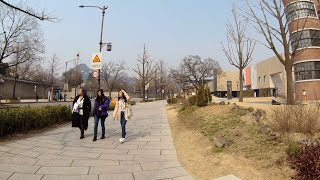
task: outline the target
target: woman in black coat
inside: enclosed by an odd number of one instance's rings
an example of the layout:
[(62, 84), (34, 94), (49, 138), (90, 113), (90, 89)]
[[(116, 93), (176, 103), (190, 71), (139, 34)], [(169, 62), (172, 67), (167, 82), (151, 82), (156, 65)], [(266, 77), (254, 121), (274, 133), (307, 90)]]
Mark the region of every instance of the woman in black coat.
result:
[(73, 110), (73, 114), (72, 127), (78, 127), (80, 130), (81, 134), (80, 139), (83, 139), (84, 137), (84, 131), (87, 130), (88, 126), (88, 121), (90, 116), (91, 108), (91, 103), (90, 99), (87, 95), (86, 91), (82, 86), (79, 91), (79, 95), (74, 99), (72, 108)]

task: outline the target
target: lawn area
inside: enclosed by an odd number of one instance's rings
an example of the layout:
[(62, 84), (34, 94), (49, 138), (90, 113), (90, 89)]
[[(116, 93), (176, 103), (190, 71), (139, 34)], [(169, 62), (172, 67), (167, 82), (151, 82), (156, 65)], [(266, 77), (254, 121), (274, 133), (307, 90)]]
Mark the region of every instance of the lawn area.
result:
[(226, 106), (213, 105), (203, 108), (193, 107), (189, 107), (182, 112), (178, 105), (170, 105), (167, 109), (169, 120), (179, 159), (183, 166), (192, 174), (195, 179), (204, 180), (209, 180), (226, 175), (233, 174), (242, 179), (267, 180), (271, 179), (275, 180), (279, 179), (291, 179), (294, 172), (288, 165), (286, 151), (288, 144), (284, 142), (276, 136), (271, 136), (263, 133), (262, 125), (258, 122), (253, 114), (256, 114), (256, 110), (252, 108), (245, 108), (235, 109), (233, 105)]

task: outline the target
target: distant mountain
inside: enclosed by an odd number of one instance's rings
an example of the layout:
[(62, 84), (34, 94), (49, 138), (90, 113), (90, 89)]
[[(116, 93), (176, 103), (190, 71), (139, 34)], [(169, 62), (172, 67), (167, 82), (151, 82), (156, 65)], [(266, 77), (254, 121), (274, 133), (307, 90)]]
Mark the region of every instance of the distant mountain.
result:
[[(88, 80), (90, 75), (92, 76), (92, 70), (85, 64), (79, 64), (78, 66), (79, 70), (81, 73), (84, 81)], [(75, 68), (77, 68), (76, 66)]]
[[(82, 75), (84, 81), (88, 80), (88, 79), (92, 78), (92, 70), (85, 64), (80, 64), (76, 67), (74, 67), (68, 70), (68, 71), (72, 70), (76, 70), (74, 69), (78, 68)], [(58, 79), (64, 79), (64, 76), (62, 76)]]

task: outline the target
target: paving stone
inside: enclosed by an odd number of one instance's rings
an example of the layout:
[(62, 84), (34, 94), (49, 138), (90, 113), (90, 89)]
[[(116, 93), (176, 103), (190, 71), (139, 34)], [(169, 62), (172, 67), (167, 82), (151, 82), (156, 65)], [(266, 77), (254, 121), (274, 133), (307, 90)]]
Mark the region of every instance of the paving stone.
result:
[(41, 167), (37, 172), (36, 174), (42, 174), (59, 175), (87, 175), (89, 170), (89, 167)]
[(133, 174), (131, 173), (125, 173), (121, 174), (115, 174), (101, 175), (99, 176), (99, 180), (134, 180)]
[(134, 149), (138, 149), (138, 146), (140, 145), (133, 145), (119, 144), (116, 149), (124, 149), (129, 150)]
[(22, 174), (16, 173), (12, 175), (9, 179), (10, 180), (39, 180), (41, 179), (43, 175), (27, 174)]
[(62, 149), (66, 151), (83, 152), (87, 152), (91, 151), (92, 148), (80, 147), (76, 147), (68, 146)]
[(86, 138), (82, 140), (79, 139), (79, 130), (75, 128), (71, 128), (69, 124), (31, 137), (7, 143), (10, 145), (0, 145), (0, 178), (7, 179), (15, 173), (17, 178), (20, 174), (30, 174), (32, 178), (42, 177), (42, 180), (96, 180), (101, 179), (116, 180), (151, 179), (164, 180), (177, 180), (190, 178), (181, 165), (178, 160), (165, 111), (166, 102), (159, 102), (144, 104), (139, 104), (133, 107), (135, 115), (132, 120), (127, 123), (127, 140), (123, 145), (118, 141), (121, 135), (121, 131), (119, 122), (107, 121), (106, 125), (108, 130), (107, 139), (94, 142), (92, 141), (93, 129), (93, 118), (90, 118), (88, 131), (86, 131)]
[(58, 160), (51, 160), (45, 159), (42, 159), (38, 160), (35, 164), (35, 165), (47, 167), (67, 167), (71, 166), (71, 162), (72, 164), (73, 160), (62, 159)]
[(71, 166), (79, 167), (88, 166), (92, 167), (95, 166), (115, 166), (119, 165), (119, 161), (105, 160), (74, 160)]
[(176, 155), (167, 155), (153, 156), (137, 155), (136, 154), (133, 160), (135, 161), (146, 162), (155, 162), (159, 161), (157, 162), (168, 161), (177, 161), (178, 159)]
[(177, 153), (175, 149), (173, 150), (161, 150), (161, 155), (176, 155)]
[(164, 179), (177, 177), (186, 176), (187, 174), (187, 172), (182, 168), (168, 168), (170, 169), (166, 169), (160, 170), (150, 171), (134, 172), (134, 174), (135, 180), (153, 180)]
[[(128, 138), (125, 143), (125, 145), (145, 145), (148, 143), (145, 141), (134, 141), (134, 139), (131, 140)], [(118, 144), (116, 145), (122, 144), (118, 141), (115, 141), (114, 144)]]
[(10, 143), (5, 145), (6, 147), (10, 147), (16, 149), (21, 149), (25, 150), (33, 148), (35, 146), (26, 145), (15, 143)]
[(28, 140), (26, 139), (21, 140), (15, 141), (15, 143), (26, 145), (30, 145), (29, 146), (31, 145), (32, 146), (36, 144), (37, 144), (37, 142)]
[(45, 159), (52, 160), (67, 159), (72, 159), (70, 160), (79, 159), (85, 159), (87, 158), (79, 157), (66, 156), (58, 155), (48, 154), (44, 154), (36, 158), (39, 159)]
[(41, 139), (43, 140), (39, 140), (38, 143), (55, 144), (53, 145), (62, 145), (66, 143), (66, 142), (61, 141), (63, 142), (61, 142), (53, 140), (49, 140)]
[(34, 164), (37, 160), (38, 159), (31, 158), (20, 156), (14, 156), (10, 157), (0, 157), (0, 162), (3, 164), (8, 164), (25, 165), (34, 165)]
[(148, 141), (155, 142), (160, 142), (161, 140), (161, 138), (138, 138), (134, 140), (137, 141), (141, 141), (150, 142)]
[(97, 175), (75, 175), (77, 176), (71, 175), (44, 175), (44, 177), (40, 180), (99, 180), (99, 176)]
[(60, 150), (61, 149), (65, 147), (66, 146), (53, 144), (42, 143), (36, 142), (38, 143), (34, 144), (34, 146), (39, 147), (45, 148), (56, 149)]
[(100, 174), (98, 175), (105, 174), (116, 174), (129, 173), (142, 171), (142, 170), (139, 164), (135, 164), (133, 165), (121, 165), (117, 166), (99, 167), (90, 167), (89, 175), (90, 174)]
[[(79, 147), (94, 148), (99, 148), (110, 149), (114, 149), (118, 146), (116, 144), (100, 143), (95, 143), (89, 142), (91, 143), (85, 143), (87, 144), (81, 143), (67, 143), (68, 146)], [(114, 141), (111, 142), (114, 143)]]
[(160, 150), (130, 150), (128, 153), (128, 154), (139, 155), (160, 155)]
[(42, 153), (49, 154), (56, 154), (58, 155), (62, 153), (63, 152), (65, 151), (61, 150), (55, 149), (40, 147), (35, 147), (29, 150)]
[(22, 165), (8, 164), (2, 164), (1, 162), (0, 167), (0, 171), (16, 173), (20, 173), (33, 174), (41, 167), (39, 166)]
[(66, 151), (60, 154), (64, 156), (76, 157), (89, 158), (94, 159), (98, 158), (101, 154), (102, 153), (85, 152), (76, 152), (70, 151)]
[(176, 148), (172, 145), (140, 145), (138, 149), (145, 150), (173, 150)]
[(0, 171), (0, 179), (2, 180), (3, 178), (3, 180), (7, 179), (11, 176), (12, 176), (13, 173), (8, 172), (4, 172)]
[(12, 154), (7, 152), (0, 152), (0, 157), (11, 157), (15, 155), (16, 154)]
[(109, 154), (102, 154), (99, 158), (99, 159), (112, 160), (126, 161), (127, 160), (133, 160), (134, 156), (135, 155), (125, 155)]
[(129, 150), (123, 149), (124, 150), (120, 149), (109, 149), (97, 148), (93, 148), (89, 151), (92, 152), (100, 153), (109, 154), (116, 154), (123, 155), (128, 154)]
[(180, 165), (179, 161), (170, 161), (166, 162), (161, 162), (145, 163), (141, 164), (141, 166), (143, 170), (143, 171), (158, 170), (170, 168), (177, 167), (181, 167), (181, 163)]
[(142, 162), (136, 161), (119, 161), (120, 165), (128, 165), (139, 164)]
[(43, 154), (43, 153), (33, 151), (29, 150), (15, 149), (10, 152), (10, 153), (23, 156), (28, 157), (34, 158), (39, 156)]
[(3, 146), (0, 146), (0, 151), (5, 152), (9, 152), (15, 148)]

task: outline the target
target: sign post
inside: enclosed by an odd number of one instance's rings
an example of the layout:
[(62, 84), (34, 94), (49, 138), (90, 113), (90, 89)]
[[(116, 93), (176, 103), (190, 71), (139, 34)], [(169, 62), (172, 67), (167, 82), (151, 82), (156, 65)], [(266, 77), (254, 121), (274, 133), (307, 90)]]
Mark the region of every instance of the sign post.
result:
[(98, 70), (98, 76), (97, 74), (98, 82), (98, 86), (100, 90), (101, 88), (100, 84), (100, 80), (101, 74), (100, 76), (100, 71), (102, 67), (102, 53), (93, 53), (92, 56), (92, 69), (97, 70)]

